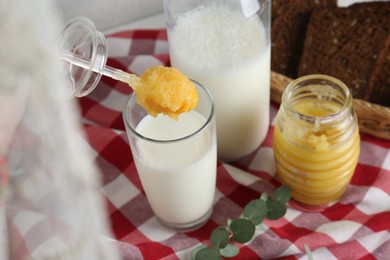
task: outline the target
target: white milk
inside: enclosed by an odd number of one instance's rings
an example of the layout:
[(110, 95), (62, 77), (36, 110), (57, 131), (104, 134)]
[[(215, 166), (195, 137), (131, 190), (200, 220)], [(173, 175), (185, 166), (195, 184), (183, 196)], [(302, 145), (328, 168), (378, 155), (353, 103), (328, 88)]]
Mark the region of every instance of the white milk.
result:
[(169, 32), (170, 56), (172, 66), (176, 67), (189, 77), (197, 81), (210, 90), (215, 99), (217, 127), (218, 156), (220, 160), (229, 161), (238, 159), (255, 150), (263, 141), (268, 131), (269, 122), (270, 90), (270, 46), (267, 42), (265, 29), (258, 17), (245, 18), (241, 12), (231, 10), (219, 5), (211, 5), (193, 10), (178, 18), (177, 23)]
[[(143, 188), (144, 188), (151, 206), (156, 215), (165, 222), (183, 224), (192, 222), (201, 218), (211, 210), (214, 197), (216, 181), (216, 143), (211, 132), (212, 128), (207, 128), (191, 138), (174, 142), (159, 144), (138, 140), (136, 145), (140, 155), (134, 158)], [(148, 116), (143, 119), (135, 130), (146, 137), (161, 140), (170, 140), (180, 138), (189, 135), (205, 123), (206, 119), (195, 110), (181, 115), (177, 122), (165, 116), (159, 116), (155, 118)]]

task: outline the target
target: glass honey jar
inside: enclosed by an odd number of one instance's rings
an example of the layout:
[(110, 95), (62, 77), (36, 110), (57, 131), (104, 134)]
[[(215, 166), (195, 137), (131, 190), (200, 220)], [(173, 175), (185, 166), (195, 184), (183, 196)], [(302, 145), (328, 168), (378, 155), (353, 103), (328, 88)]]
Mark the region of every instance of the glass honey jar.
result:
[(358, 161), (360, 146), (360, 139), (357, 118), (352, 105), (352, 97), (347, 86), (338, 79), (325, 75), (308, 75), (292, 81), (283, 92), (281, 105), (276, 118), (274, 133), (273, 146), (274, 155), (278, 177), (282, 183), (290, 187), (292, 191), (293, 202), (297, 207), (310, 211), (322, 210), (340, 199), (348, 186), (353, 175)]

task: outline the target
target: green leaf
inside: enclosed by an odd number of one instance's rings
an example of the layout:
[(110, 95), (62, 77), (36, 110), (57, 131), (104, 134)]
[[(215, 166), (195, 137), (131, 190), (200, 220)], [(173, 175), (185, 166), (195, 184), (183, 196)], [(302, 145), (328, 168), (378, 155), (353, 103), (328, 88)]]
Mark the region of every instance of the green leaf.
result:
[(221, 259), (221, 255), (219, 251), (220, 250), (215, 248), (211, 248), (205, 247), (207, 248), (200, 249), (195, 255), (195, 256), (194, 260), (219, 260)]
[(273, 199), (278, 201), (282, 203), (283, 204), (287, 203), (290, 200), (291, 196), (291, 191), (289, 187), (285, 186), (281, 186), (275, 190), (273, 197)]
[(208, 246), (204, 244), (201, 244), (197, 246), (192, 250), (191, 255), (191, 259), (194, 260), (196, 258), (196, 254), (202, 249), (208, 248)]
[(266, 201), (268, 200), (268, 194), (266, 193), (262, 193), (260, 197), (261, 200)]
[(238, 219), (233, 220), (229, 227), (234, 236), (234, 240), (240, 243), (245, 243), (251, 240), (253, 236), (255, 231), (255, 227), (251, 221), (246, 219), (240, 218)]
[(221, 226), (213, 230), (213, 231), (210, 238), (212, 244), (219, 249), (225, 248), (228, 245), (229, 241), (229, 234), (225, 227)]
[(245, 206), (244, 211), (244, 217), (245, 217), (251, 220), (254, 225), (258, 225), (258, 224), (262, 223), (267, 214), (267, 207), (266, 202), (260, 199), (255, 199), (257, 200), (253, 200)]
[(227, 257), (228, 258), (237, 256), (239, 252), (239, 248), (233, 245), (229, 244), (225, 247), (226, 248), (220, 249), (220, 253), (223, 257)]
[(267, 219), (274, 220), (278, 219), (284, 216), (287, 210), (286, 206), (282, 203), (279, 201), (272, 199), (273, 200), (269, 200), (265, 203), (267, 203)]
[[(237, 256), (239, 252), (239, 248), (233, 245), (229, 244), (230, 238), (233, 235), (234, 240), (240, 243), (245, 243), (251, 240), (254, 235), (256, 227), (262, 223), (265, 217), (271, 220), (274, 220), (280, 218), (285, 215), (287, 209), (285, 204), (291, 199), (291, 190), (286, 186), (282, 186), (275, 190), (272, 200), (266, 193), (261, 194), (260, 198), (252, 201), (244, 207), (243, 218), (233, 220), (229, 218), (227, 221), (227, 227), (221, 226), (213, 230), (210, 239), (212, 246), (210, 247), (202, 244), (194, 248), (191, 255), (193, 260), (203, 260), (201, 259), (214, 260), (221, 259), (221, 257), (232, 257)], [(309, 257), (311, 257), (311, 252), (309, 251), (307, 246), (304, 246)]]

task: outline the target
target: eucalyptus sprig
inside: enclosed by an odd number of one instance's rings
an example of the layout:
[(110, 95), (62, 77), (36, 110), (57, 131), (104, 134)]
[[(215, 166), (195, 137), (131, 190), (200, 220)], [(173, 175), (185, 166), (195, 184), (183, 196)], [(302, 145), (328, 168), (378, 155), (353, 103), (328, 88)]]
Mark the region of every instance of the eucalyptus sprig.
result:
[(263, 223), (264, 219), (275, 220), (284, 216), (287, 210), (286, 205), (291, 197), (291, 190), (286, 186), (281, 186), (275, 190), (273, 197), (271, 198), (265, 193), (262, 194), (259, 199), (251, 200), (245, 207), (242, 215), (238, 218), (233, 220), (228, 219), (227, 226), (220, 226), (214, 229), (210, 237), (210, 246), (202, 244), (194, 248), (191, 255), (193, 260), (203, 260), (201, 259), (214, 260), (220, 259), (223, 257), (233, 257), (238, 255), (239, 251), (238, 247), (229, 243), (231, 239), (239, 243), (245, 243), (251, 240), (253, 237), (257, 226)]

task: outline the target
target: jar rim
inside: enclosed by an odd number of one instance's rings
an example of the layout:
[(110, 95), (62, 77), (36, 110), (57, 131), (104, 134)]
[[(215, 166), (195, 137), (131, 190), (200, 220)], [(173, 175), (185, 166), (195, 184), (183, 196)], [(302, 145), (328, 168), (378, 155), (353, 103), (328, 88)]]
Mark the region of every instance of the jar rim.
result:
[[(282, 102), (283, 108), (288, 110), (298, 118), (303, 121), (308, 122), (315, 121), (321, 124), (326, 124), (343, 117), (349, 112), (352, 107), (352, 96), (348, 88), (345, 83), (338, 79), (334, 77), (328, 75), (320, 74), (312, 74), (310, 75), (304, 76), (296, 79), (289, 83), (285, 89), (282, 96)], [(343, 97), (343, 103), (337, 111), (326, 115), (319, 116), (309, 115), (299, 112), (291, 103), (294, 92), (298, 89), (303, 86), (309, 86), (315, 83), (330, 87), (331, 88), (335, 86), (339, 88), (338, 92), (342, 93)], [(321, 100), (320, 98), (317, 100)]]

